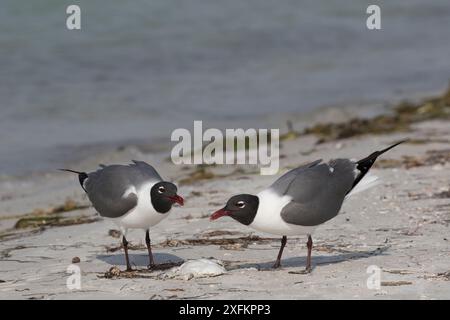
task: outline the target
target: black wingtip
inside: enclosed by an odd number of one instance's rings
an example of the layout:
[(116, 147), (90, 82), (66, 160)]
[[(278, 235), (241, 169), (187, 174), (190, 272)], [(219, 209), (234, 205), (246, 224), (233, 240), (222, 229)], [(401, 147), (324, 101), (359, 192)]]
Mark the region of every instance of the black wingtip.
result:
[(370, 164), (369, 168), (377, 158), (378, 157), (384, 153), (401, 144), (405, 142), (409, 141), (409, 139), (404, 139), (406, 140), (402, 140), (386, 148), (379, 151), (376, 151), (371, 154), (365, 158), (358, 161), (357, 163), (360, 164), (366, 164), (370, 163)]
[(405, 142), (407, 142), (411, 139), (404, 139), (406, 140), (402, 140), (384, 149), (380, 151), (378, 151), (379, 155), (380, 155), (399, 145)]
[(374, 152), (368, 156), (358, 161), (357, 162), (357, 168), (360, 172), (360, 173), (356, 178), (353, 184), (351, 189), (347, 192), (349, 193), (362, 179), (367, 173), (370, 169), (378, 157), (384, 153), (397, 146), (405, 142), (409, 141), (409, 139), (405, 139), (398, 142), (386, 148), (379, 151)]
[(59, 168), (60, 169), (56, 169), (62, 171), (69, 172), (77, 174), (83, 174), (83, 172), (81, 172), (69, 169)]
[(79, 182), (84, 191), (87, 192), (84, 186), (84, 181), (88, 178), (88, 174), (84, 172), (81, 172), (70, 169), (61, 169), (61, 168), (57, 170), (78, 174)]

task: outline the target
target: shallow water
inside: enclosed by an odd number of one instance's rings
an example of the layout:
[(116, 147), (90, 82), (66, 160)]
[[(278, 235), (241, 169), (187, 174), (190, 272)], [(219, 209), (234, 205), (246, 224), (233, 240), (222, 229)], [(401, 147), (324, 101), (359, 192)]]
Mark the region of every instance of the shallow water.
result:
[[(395, 99), (423, 92), (435, 91), (445, 87), (450, 76), (450, 32), (450, 2), (446, 0), (377, 1), (382, 7), (382, 31), (367, 31), (365, 10), (372, 1), (303, 1), (234, 0), (220, 1), (193, 0), (185, 1), (75, 1), (71, 2), (52, 0), (29, 1), (3, 0), (0, 4), (0, 174), (13, 174), (53, 168), (70, 159), (82, 157), (98, 149), (131, 141), (170, 140), (170, 132), (177, 127), (191, 128), (193, 119), (204, 120), (206, 126), (264, 126), (264, 115), (275, 113), (304, 112), (326, 105), (361, 104)], [(82, 31), (68, 31), (65, 27), (65, 7), (71, 3), (80, 5), (82, 12)]]

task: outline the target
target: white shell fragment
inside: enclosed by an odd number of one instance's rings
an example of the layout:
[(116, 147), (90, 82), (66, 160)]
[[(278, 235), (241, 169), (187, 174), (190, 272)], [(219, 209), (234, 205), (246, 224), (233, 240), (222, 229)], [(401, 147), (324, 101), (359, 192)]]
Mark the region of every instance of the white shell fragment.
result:
[(221, 275), (227, 272), (223, 266), (221, 261), (209, 259), (200, 259), (196, 260), (190, 260), (182, 264), (181, 266), (173, 268), (164, 276), (171, 278), (176, 278), (180, 277), (186, 280), (194, 278), (211, 277)]

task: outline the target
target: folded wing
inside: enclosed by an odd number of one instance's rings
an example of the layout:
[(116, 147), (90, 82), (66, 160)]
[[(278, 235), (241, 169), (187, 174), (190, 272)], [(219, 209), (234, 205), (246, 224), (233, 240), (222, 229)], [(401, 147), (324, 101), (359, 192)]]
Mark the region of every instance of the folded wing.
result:
[(282, 219), (288, 223), (297, 225), (308, 226), (313, 226), (318, 225), (336, 216), (341, 208), (344, 199), (348, 191), (352, 188), (355, 178), (355, 172), (356, 164), (348, 159), (337, 159), (329, 162), (320, 164), (320, 160), (314, 162), (302, 167), (290, 171), (275, 182), (271, 187), (274, 191), (280, 195), (285, 195), (291, 197), (291, 202), (284, 207), (281, 212)]
[(90, 200), (95, 208), (101, 216), (112, 218), (116, 218), (124, 215), (136, 206), (138, 202), (138, 198), (136, 192), (144, 183), (153, 181), (157, 182), (162, 180), (159, 175), (153, 167), (144, 162), (132, 161), (135, 163), (127, 166), (123, 165), (116, 165), (102, 166), (99, 170), (89, 173), (88, 177), (84, 183), (84, 187)]

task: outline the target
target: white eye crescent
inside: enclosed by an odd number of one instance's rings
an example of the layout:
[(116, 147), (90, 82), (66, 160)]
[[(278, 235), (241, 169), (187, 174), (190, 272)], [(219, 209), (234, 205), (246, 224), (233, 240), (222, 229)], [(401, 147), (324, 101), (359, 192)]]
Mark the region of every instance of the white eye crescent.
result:
[(245, 202), (243, 201), (238, 201), (236, 204), (236, 206), (240, 208), (244, 208), (245, 206)]
[(158, 189), (158, 192), (161, 194), (165, 192), (165, 188), (162, 186), (161, 185)]

